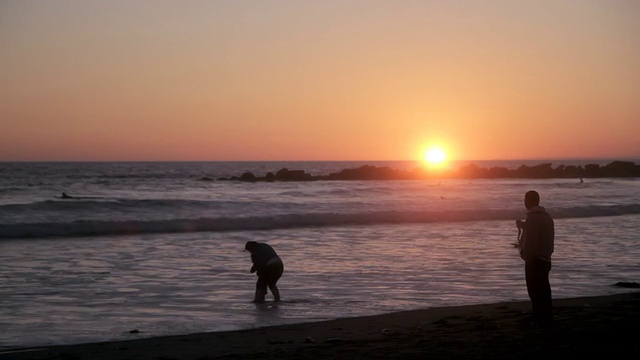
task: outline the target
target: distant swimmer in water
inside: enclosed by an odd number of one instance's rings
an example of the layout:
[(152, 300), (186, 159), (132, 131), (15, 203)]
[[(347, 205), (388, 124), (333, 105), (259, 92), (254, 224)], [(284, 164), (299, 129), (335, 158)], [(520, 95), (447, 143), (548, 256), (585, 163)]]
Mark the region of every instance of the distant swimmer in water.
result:
[(62, 192), (61, 198), (64, 199), (68, 199), (72, 198), (72, 197), (68, 195), (64, 192)]
[(245, 244), (245, 249), (251, 253), (251, 258), (253, 265), (250, 271), (252, 273), (257, 272), (258, 279), (256, 285), (255, 296), (253, 301), (256, 303), (264, 303), (267, 292), (267, 287), (270, 289), (276, 302), (280, 301), (280, 294), (276, 284), (279, 279), (282, 275), (284, 270), (284, 266), (282, 261), (275, 251), (269, 244), (250, 241)]
[(583, 178), (580, 178), (580, 183), (584, 183)]

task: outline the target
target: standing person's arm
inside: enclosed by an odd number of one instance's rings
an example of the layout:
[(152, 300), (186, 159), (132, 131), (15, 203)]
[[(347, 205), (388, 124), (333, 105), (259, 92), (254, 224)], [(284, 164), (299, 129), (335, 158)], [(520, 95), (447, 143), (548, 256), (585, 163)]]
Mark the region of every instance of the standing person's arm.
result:
[(536, 254), (537, 244), (539, 240), (540, 234), (540, 224), (538, 220), (535, 216), (528, 216), (526, 222), (524, 223), (522, 239), (523, 239), (521, 249), (521, 258), (526, 261), (530, 261), (534, 259)]
[(517, 246), (521, 248), (522, 247), (523, 237), (523, 231), (525, 222), (519, 219), (517, 220), (516, 221), (516, 225), (518, 229), (517, 244)]

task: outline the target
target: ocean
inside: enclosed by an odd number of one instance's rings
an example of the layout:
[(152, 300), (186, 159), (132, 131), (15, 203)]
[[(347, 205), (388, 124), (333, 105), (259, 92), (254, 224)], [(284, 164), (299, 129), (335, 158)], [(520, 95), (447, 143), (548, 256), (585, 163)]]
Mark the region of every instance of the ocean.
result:
[[(542, 203), (556, 220), (556, 242), (551, 280), (554, 298), (612, 294), (629, 291), (613, 284), (640, 281), (640, 178), (558, 179), (496, 179), (373, 181), (334, 181), (251, 183), (215, 180), (249, 171), (258, 176), (284, 168), (322, 175), (367, 164), (407, 170), (420, 165), (414, 162), (362, 162), (238, 162), (0, 163), (0, 349), (102, 341), (236, 329), (368, 315), (430, 307), (527, 300), (522, 262), (512, 244), (517, 238), (516, 219), (524, 219), (523, 195), (528, 190), (538, 190)], [(282, 303), (251, 304), (256, 280), (244, 244), (249, 240), (267, 242), (275, 248), (285, 263), (285, 273), (278, 284), (283, 298)], [(474, 162), (481, 167), (535, 165), (545, 162), (569, 165), (606, 164), (613, 160), (529, 160)], [(63, 191), (73, 198), (61, 199)]]

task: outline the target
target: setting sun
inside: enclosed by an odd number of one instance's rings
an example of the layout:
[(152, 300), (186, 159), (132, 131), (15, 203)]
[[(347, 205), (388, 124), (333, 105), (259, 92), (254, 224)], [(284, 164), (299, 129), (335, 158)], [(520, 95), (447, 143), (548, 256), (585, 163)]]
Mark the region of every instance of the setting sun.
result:
[(446, 154), (442, 148), (441, 148), (436, 147), (428, 149), (425, 153), (424, 159), (428, 164), (435, 165), (439, 165), (443, 164), (446, 160)]

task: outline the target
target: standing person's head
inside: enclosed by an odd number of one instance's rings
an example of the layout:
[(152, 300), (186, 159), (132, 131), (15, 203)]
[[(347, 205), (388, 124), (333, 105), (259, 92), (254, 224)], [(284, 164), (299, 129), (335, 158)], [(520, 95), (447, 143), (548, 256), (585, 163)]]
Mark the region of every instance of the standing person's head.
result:
[(533, 207), (539, 206), (540, 198), (538, 192), (532, 190), (527, 192), (526, 192), (524, 200), (525, 208), (529, 209)]

